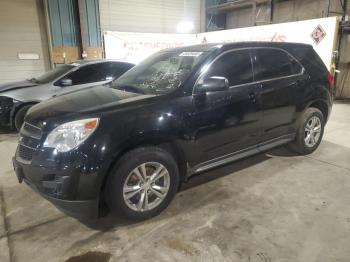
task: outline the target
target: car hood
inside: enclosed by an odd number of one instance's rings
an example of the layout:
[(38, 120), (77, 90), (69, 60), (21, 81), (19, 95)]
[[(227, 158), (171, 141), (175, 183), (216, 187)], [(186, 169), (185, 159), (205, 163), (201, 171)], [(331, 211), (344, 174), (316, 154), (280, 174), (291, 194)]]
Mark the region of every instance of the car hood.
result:
[[(104, 86), (98, 86), (89, 88), (50, 99), (33, 106), (29, 111), (25, 119), (28, 122), (41, 128), (45, 128), (43, 125), (57, 125), (69, 121), (85, 117), (96, 116), (102, 115), (108, 111), (117, 110), (131, 104), (135, 104), (139, 101), (154, 96), (152, 95), (146, 95), (128, 92), (111, 88)], [(47, 126), (50, 130), (51, 128)]]
[(1, 93), (1, 92), (13, 90), (18, 89), (29, 87), (37, 86), (37, 84), (27, 80), (23, 80), (25, 81), (19, 81), (13, 82), (2, 84), (0, 86), (0, 95)]

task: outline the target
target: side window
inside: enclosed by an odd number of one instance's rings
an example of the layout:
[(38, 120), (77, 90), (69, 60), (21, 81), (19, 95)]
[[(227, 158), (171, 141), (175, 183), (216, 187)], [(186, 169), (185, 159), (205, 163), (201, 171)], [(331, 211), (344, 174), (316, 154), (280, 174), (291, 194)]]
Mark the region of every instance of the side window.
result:
[(281, 77), (297, 74), (302, 72), (302, 68), (298, 62), (292, 57), (285, 52), (281, 50), (271, 49), (257, 49), (253, 60), (257, 63), (255, 67), (254, 66), (255, 78), (258, 82), (259, 81)]
[(253, 78), (251, 58), (250, 57), (249, 50), (240, 50), (236, 51), (233, 51), (223, 55), (211, 65), (206, 75), (207, 78), (213, 76), (227, 77), (230, 86), (233, 86), (253, 82)]
[(98, 64), (87, 65), (82, 67), (66, 76), (66, 78), (68, 78), (72, 80), (72, 85), (77, 85), (90, 83), (108, 80), (107, 78), (112, 77), (109, 63), (96, 63)]
[(131, 64), (126, 63), (124, 64), (112, 63), (111, 66), (111, 76), (112, 74), (113, 78), (117, 78), (119, 77), (127, 71), (133, 67), (133, 65)]

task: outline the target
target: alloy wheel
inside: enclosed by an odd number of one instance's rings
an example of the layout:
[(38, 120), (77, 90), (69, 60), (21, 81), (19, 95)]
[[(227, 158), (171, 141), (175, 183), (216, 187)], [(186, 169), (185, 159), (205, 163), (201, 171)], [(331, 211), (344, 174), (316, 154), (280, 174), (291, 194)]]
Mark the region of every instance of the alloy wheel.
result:
[(155, 162), (147, 162), (138, 166), (130, 172), (125, 181), (123, 188), (123, 198), (126, 205), (131, 209), (135, 211), (140, 212), (148, 211), (153, 209), (163, 202), (169, 190), (170, 184), (170, 176), (169, 172), (162, 164)]
[(321, 136), (322, 126), (322, 124), (320, 118), (317, 116), (312, 116), (308, 121), (305, 127), (305, 131), (304, 140), (306, 146), (310, 147), (314, 147), (318, 142)]

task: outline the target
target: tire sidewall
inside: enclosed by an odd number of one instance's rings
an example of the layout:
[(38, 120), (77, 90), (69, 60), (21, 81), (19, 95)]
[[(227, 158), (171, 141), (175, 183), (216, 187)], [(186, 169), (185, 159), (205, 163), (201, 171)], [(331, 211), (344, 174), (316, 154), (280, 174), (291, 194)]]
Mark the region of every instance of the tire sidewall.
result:
[[(179, 172), (175, 160), (166, 151), (153, 148), (142, 148), (144, 149), (132, 151), (120, 159), (109, 175), (106, 187), (106, 200), (109, 207), (118, 214), (130, 219), (137, 220), (143, 220), (154, 216), (158, 214), (167, 207), (176, 193), (179, 181)], [(163, 165), (168, 170), (170, 177), (170, 186), (166, 197), (158, 206), (151, 210), (143, 212), (138, 212), (129, 208), (124, 201), (123, 194), (123, 187), (126, 179), (133, 169), (145, 162), (157, 162)]]

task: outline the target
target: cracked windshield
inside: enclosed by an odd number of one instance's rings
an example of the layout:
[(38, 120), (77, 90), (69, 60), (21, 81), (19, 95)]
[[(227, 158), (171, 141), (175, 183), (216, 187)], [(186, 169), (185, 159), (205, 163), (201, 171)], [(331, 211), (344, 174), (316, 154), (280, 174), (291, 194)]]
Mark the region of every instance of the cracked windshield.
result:
[(207, 56), (208, 52), (197, 52), (191, 51), (187, 52), (182, 50), (180, 51), (163, 52), (153, 55), (130, 70), (112, 83), (112, 86), (117, 89), (144, 94), (164, 94), (172, 91), (179, 87), (181, 84), (188, 76), (195, 66)]

